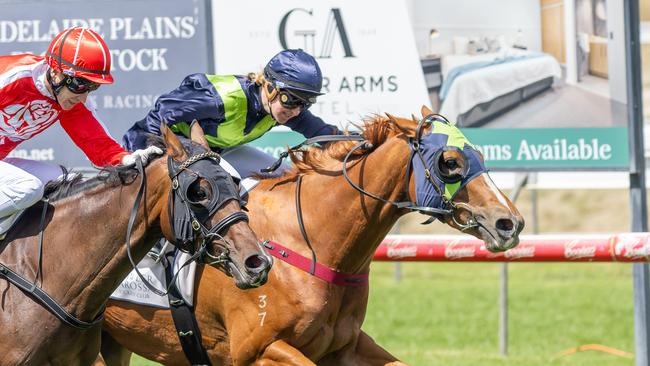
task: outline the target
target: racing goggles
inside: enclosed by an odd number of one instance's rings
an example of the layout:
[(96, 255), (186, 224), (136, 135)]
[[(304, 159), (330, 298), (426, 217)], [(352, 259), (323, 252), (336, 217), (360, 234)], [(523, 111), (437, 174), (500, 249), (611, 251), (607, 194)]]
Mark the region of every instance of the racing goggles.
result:
[(292, 109), (300, 107), (301, 111), (310, 108), (312, 104), (316, 103), (316, 96), (302, 97), (292, 93), (286, 90), (280, 90), (278, 93), (280, 103), (283, 107), (288, 109)]
[(101, 85), (79, 77), (72, 77), (68, 76), (64, 82), (65, 86), (74, 94), (83, 94), (89, 92), (96, 91), (99, 87)]

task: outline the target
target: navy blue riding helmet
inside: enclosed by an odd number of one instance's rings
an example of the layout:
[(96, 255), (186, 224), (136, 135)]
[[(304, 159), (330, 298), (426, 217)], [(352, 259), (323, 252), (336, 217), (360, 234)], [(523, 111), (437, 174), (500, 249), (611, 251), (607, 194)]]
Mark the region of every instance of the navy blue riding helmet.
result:
[(315, 103), (317, 96), (324, 95), (320, 91), (322, 87), (322, 73), (318, 64), (314, 57), (300, 49), (290, 49), (281, 51), (277, 54), (269, 61), (264, 70), (265, 77), (278, 91), (285, 90), (311, 104)]

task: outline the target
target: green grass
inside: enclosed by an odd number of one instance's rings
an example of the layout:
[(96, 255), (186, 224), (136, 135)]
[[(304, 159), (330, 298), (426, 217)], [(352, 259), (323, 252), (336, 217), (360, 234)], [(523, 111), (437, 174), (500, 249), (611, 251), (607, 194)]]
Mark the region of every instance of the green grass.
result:
[(369, 309), (364, 329), (389, 351), (412, 365), (591, 365), (634, 365), (633, 360), (595, 351), (586, 351), (558, 358), (557, 354), (564, 350), (586, 344), (597, 343), (632, 353), (634, 349), (633, 328), (631, 265), (622, 264), (570, 263), (563, 264), (519, 263), (509, 264), (509, 354), (506, 358), (499, 355), (498, 330), (499, 306), (499, 280), (500, 264), (482, 263), (422, 263), (402, 264), (403, 279), (398, 284), (394, 278), (394, 263), (374, 263)]
[[(402, 281), (395, 280), (393, 263), (374, 263), (372, 268), (370, 301), (364, 330), (386, 349), (411, 365), (479, 366), (506, 365), (545, 366), (549, 365), (566, 366), (634, 366), (634, 360), (595, 351), (585, 351), (558, 358), (557, 354), (564, 350), (586, 344), (601, 344), (630, 353), (634, 353), (631, 265), (611, 263), (514, 263), (509, 265), (509, 354), (506, 358), (499, 355), (498, 333), (500, 264), (486, 263), (402, 263)], [(154, 365), (135, 356), (132, 365)]]

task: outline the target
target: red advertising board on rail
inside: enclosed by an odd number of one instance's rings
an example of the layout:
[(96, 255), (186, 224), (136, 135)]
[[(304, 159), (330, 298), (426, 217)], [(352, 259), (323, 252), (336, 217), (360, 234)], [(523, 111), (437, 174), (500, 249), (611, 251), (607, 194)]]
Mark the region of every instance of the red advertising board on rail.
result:
[(487, 251), (483, 242), (473, 237), (452, 235), (444, 236), (395, 235), (387, 237), (378, 248), (374, 257), (374, 261), (454, 261), (477, 262), (639, 262), (647, 262), (650, 255), (650, 233), (623, 233), (607, 235), (546, 235), (522, 236), (520, 243), (517, 247), (501, 253), (492, 253)]

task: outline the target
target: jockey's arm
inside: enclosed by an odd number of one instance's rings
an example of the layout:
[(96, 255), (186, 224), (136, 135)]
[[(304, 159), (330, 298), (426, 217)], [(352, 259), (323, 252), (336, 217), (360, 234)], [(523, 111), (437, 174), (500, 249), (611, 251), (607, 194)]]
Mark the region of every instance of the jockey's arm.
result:
[(293, 130), (302, 134), (306, 138), (310, 138), (325, 135), (336, 135), (343, 134), (337, 127), (326, 123), (320, 118), (312, 114), (308, 109), (286, 122), (285, 126), (287, 126)]
[[(204, 74), (193, 74), (186, 77), (179, 87), (158, 97), (153, 109), (149, 111), (145, 118), (135, 123), (126, 133), (123, 137), (123, 145), (130, 151), (147, 147), (148, 134), (160, 135), (160, 124), (162, 120), (170, 127), (180, 123), (185, 123), (189, 124), (195, 119), (199, 121), (206, 120), (224, 120), (224, 114), (223, 103), (211, 84)], [(201, 124), (206, 133), (210, 133), (210, 128)]]
[(129, 154), (109, 134), (103, 125), (89, 109), (84, 104), (80, 103), (70, 110), (60, 114), (60, 121), (61, 125), (77, 146), (81, 149), (94, 165), (102, 167), (120, 164), (122, 157)]
[(63, 112), (60, 117), (61, 125), (71, 138), (76, 145), (81, 149), (94, 165), (102, 167), (121, 164), (126, 165), (131, 165), (135, 164), (135, 160), (140, 159), (145, 166), (152, 155), (158, 155), (162, 154), (162, 150), (156, 147), (152, 147), (130, 153), (122, 148), (110, 135), (103, 125), (89, 109), (83, 104), (79, 104), (71, 110)]

